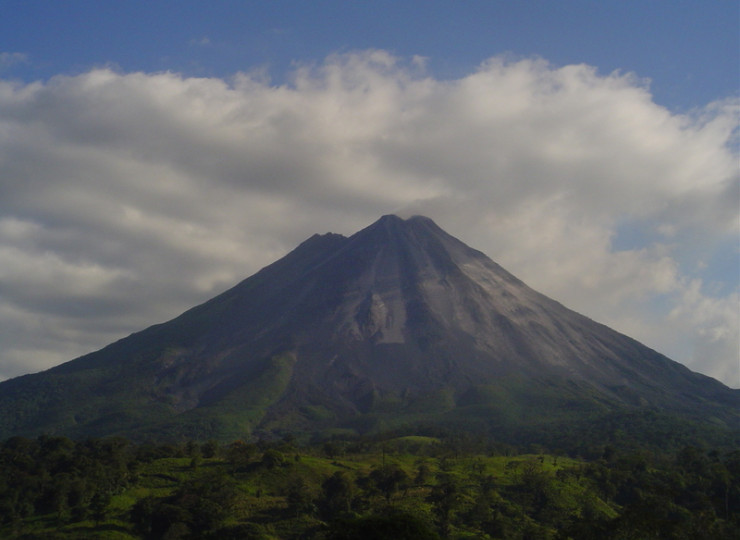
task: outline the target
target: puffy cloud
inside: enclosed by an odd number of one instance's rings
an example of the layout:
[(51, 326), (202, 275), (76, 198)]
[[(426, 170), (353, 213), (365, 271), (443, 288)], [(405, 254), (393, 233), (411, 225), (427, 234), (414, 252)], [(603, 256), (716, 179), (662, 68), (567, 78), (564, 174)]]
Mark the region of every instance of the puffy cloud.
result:
[(584, 64), (556, 68), (541, 60), (490, 59), (475, 72), (457, 80), (438, 80), (425, 72), (423, 59), (400, 60), (380, 50), (329, 57), (322, 64), (297, 67), (289, 85), (273, 86), (258, 74), (239, 73), (229, 80), (184, 77), (171, 73), (118, 73), (105, 69), (28, 85), (0, 81), (0, 335), (0, 377), (41, 369), (104, 345), (132, 331), (169, 318), (224, 289), (277, 258), (313, 232), (334, 231), (349, 234), (389, 212), (427, 214), (452, 233), (486, 253), (534, 287), (570, 306), (732, 386), (739, 386), (737, 275), (720, 276), (713, 266), (717, 251), (736, 245), (739, 201), (735, 142), (739, 102), (721, 101), (683, 116), (654, 104), (647, 85), (630, 74), (602, 75)]

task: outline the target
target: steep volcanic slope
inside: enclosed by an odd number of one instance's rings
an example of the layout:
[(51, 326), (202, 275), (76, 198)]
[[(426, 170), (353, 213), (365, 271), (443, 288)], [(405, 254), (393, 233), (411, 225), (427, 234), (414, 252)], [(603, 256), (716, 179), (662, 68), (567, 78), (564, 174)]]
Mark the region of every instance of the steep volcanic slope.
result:
[(363, 429), (399, 423), (453, 421), (474, 413), (491, 425), (522, 421), (523, 410), (540, 415), (542, 423), (569, 414), (592, 415), (625, 407), (652, 408), (735, 428), (740, 428), (740, 392), (693, 372), (631, 339), (590, 320), (537, 293), (482, 254), (439, 229), (429, 218), (387, 216), (349, 238), (333, 234), (315, 235), (286, 256), (221, 295), (167, 323), (140, 332), (98, 351), (43, 373), (22, 377), (0, 384), (0, 435), (46, 431), (76, 435), (135, 434), (234, 438), (258, 431), (313, 430), (342, 426)]

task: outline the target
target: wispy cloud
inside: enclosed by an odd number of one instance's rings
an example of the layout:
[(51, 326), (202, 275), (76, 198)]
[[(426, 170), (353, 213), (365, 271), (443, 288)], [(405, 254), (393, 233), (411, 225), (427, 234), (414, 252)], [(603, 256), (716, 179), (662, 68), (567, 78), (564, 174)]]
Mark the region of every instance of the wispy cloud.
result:
[(0, 52), (0, 71), (8, 68), (18, 64), (28, 63), (28, 55), (24, 53), (16, 52)]
[[(322, 65), (297, 67), (289, 86), (272, 86), (262, 78), (241, 74), (227, 80), (99, 70), (26, 86), (0, 82), (0, 342), (0, 374), (5, 377), (44, 368), (101, 346), (132, 331), (169, 318), (246, 277), (314, 232), (352, 233), (387, 212), (424, 213), (531, 284), (569, 306), (629, 334), (696, 369), (739, 387), (737, 281), (713, 289), (709, 280), (714, 253), (736, 245), (738, 230), (737, 154), (731, 149), (739, 112), (737, 100), (714, 103), (691, 115), (676, 115), (654, 103), (644, 83), (627, 74), (601, 75), (585, 64), (555, 68), (540, 60), (509, 61), (494, 57), (475, 72), (456, 80), (438, 80), (424, 72), (423, 62), (400, 60), (381, 50), (329, 57)], [(630, 243), (621, 241), (624, 230), (630, 230)]]
[(210, 46), (211, 42), (210, 38), (206, 36), (201, 36), (203, 37), (191, 39), (190, 41), (190, 45), (205, 47)]

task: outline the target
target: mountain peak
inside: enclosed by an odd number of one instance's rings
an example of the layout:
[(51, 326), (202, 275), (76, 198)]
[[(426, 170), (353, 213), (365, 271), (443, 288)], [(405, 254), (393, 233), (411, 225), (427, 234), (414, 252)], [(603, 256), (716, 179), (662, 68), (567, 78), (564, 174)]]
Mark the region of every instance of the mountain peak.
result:
[(381, 225), (388, 227), (408, 227), (421, 225), (430, 226), (440, 229), (431, 218), (421, 215), (413, 215), (407, 218), (403, 218), (395, 214), (386, 214), (379, 219), (367, 228)]
[(379, 233), (392, 236), (401, 234), (410, 227), (408, 221), (394, 214), (389, 214), (383, 216), (373, 223), (364, 229), (358, 232), (353, 236), (364, 235), (370, 233), (374, 234)]
[(407, 250), (413, 246), (421, 253), (435, 248), (439, 255), (443, 251), (451, 249), (455, 250), (464, 244), (448, 234), (439, 227), (429, 218), (417, 215), (404, 219), (396, 215), (390, 214), (382, 217), (372, 224), (349, 238), (351, 244), (366, 244), (365, 249), (371, 245), (394, 245), (399, 249), (403, 246)]
[(380, 217), (375, 223), (397, 223), (404, 222), (406, 220), (395, 214), (387, 214)]

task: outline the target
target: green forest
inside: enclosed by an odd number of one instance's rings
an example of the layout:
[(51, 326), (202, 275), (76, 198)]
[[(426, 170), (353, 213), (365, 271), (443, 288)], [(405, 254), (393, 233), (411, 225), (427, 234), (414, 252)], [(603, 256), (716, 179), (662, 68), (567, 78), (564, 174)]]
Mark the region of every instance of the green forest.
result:
[(594, 445), (580, 455), (553, 454), (534, 447), (518, 448), (463, 434), (456, 436), (388, 436), (337, 438), (300, 444), (290, 436), (271, 442), (185, 442), (178, 444), (143, 444), (120, 438), (73, 440), (64, 437), (10, 438), (0, 448), (0, 538), (47, 539), (99, 538), (104, 539), (438, 539), (740, 539), (740, 451), (689, 446), (665, 452)]

